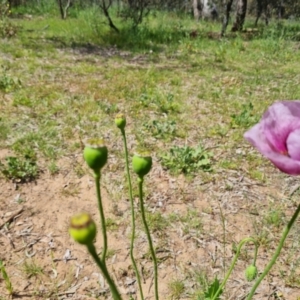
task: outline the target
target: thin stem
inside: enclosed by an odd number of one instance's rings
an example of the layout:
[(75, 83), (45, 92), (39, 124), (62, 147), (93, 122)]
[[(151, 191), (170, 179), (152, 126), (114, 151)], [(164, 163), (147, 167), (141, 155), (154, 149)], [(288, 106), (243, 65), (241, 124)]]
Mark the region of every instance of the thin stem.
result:
[(122, 300), (122, 299), (118, 290), (106, 267), (104, 261), (101, 261), (98, 255), (94, 246), (94, 244), (88, 244), (87, 247), (89, 252), (100, 269), (108, 284), (114, 300)]
[(154, 267), (154, 277), (155, 295), (155, 299), (157, 300), (159, 299), (158, 292), (158, 272), (156, 255), (154, 250), (152, 241), (150, 233), (147, 222), (146, 221), (144, 206), (143, 199), (143, 177), (139, 177), (138, 179), (139, 191), (139, 196), (140, 208), (142, 216), (142, 218), (144, 226), (148, 241), (152, 258)]
[(250, 292), (247, 298), (247, 300), (253, 299), (252, 298), (257, 288), (261, 282), (271, 269), (274, 264), (275, 264), (276, 260), (280, 254), (281, 251), (283, 247), (285, 241), (287, 237), (290, 230), (298, 216), (300, 211), (300, 203), (297, 208), (297, 209), (289, 222), (286, 226), (284, 230), (278, 246), (271, 260), (255, 283)]
[(128, 183), (129, 191), (129, 195), (131, 207), (131, 222), (132, 230), (131, 234), (130, 251), (130, 255), (133, 267), (134, 267), (135, 272), (139, 288), (141, 300), (144, 300), (143, 290), (142, 287), (140, 275), (135, 261), (133, 253), (135, 236), (135, 215), (133, 198), (132, 187), (131, 178), (129, 168), (128, 153), (127, 142), (126, 138), (125, 131), (124, 129), (121, 129), (121, 133), (123, 138), (125, 152), (126, 170)]
[[(256, 241), (252, 238), (246, 238), (240, 242), (237, 249), (235, 256), (231, 264), (230, 268), (227, 273), (222, 283), (217, 291), (211, 300), (216, 300), (219, 295), (219, 294), (225, 285), (229, 277), (233, 270), (237, 260), (240, 253), (240, 251), (243, 245), (248, 242), (252, 242), (256, 245)], [(256, 246), (256, 251), (257, 251), (257, 247)]]
[(95, 179), (96, 189), (98, 204), (98, 209), (99, 207), (101, 226), (103, 239), (103, 243), (102, 260), (103, 264), (106, 265), (106, 261), (107, 245), (107, 239), (106, 224), (105, 219), (102, 202), (100, 188), (100, 182), (101, 176), (100, 171), (97, 175), (96, 172), (94, 175)]
[(259, 249), (257, 242), (255, 242), (255, 252), (253, 262), (253, 266), (256, 266), (257, 255), (258, 253), (258, 247)]

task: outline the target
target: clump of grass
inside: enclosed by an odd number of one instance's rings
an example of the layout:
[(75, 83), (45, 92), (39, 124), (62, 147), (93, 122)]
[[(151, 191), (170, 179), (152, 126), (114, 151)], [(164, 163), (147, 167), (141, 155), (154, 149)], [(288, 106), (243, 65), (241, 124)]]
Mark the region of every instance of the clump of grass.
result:
[(153, 137), (158, 138), (156, 139), (170, 140), (174, 139), (177, 135), (177, 125), (175, 120), (169, 120), (163, 121), (157, 120), (153, 120), (143, 124), (144, 128), (145, 128), (151, 133)]
[[(210, 283), (207, 289), (204, 294), (206, 300), (207, 299), (211, 299), (220, 300), (220, 295), (221, 297), (223, 290), (221, 289), (220, 291), (219, 289), (221, 285), (221, 284), (218, 278), (216, 276), (214, 280), (214, 281)], [(218, 294), (217, 292), (218, 290)]]
[(180, 299), (181, 296), (184, 292), (185, 288), (184, 283), (180, 280), (176, 279), (169, 282), (168, 287), (168, 288), (170, 292), (170, 297), (175, 300)]
[(34, 180), (38, 177), (39, 171), (36, 161), (36, 158), (31, 156), (25, 155), (26, 156), (22, 157), (9, 156), (5, 158), (5, 162), (0, 162), (0, 171), (5, 178), (13, 181), (21, 183), (33, 181)]
[(9, 277), (6, 271), (6, 269), (4, 265), (2, 260), (0, 260), (0, 273), (1, 273), (3, 278), (5, 282), (5, 286), (7, 290), (9, 295), (12, 295), (13, 293), (13, 287)]
[(169, 214), (168, 218), (169, 222), (173, 223), (174, 222), (181, 222), (183, 225), (183, 232), (186, 234), (191, 233), (191, 231), (202, 232), (203, 226), (203, 222), (198, 211), (196, 210), (190, 209), (183, 215), (179, 215), (175, 213), (173, 213)]
[(141, 94), (139, 98), (139, 102), (138, 102), (140, 106), (151, 109), (156, 109), (158, 112), (167, 114), (172, 113), (179, 112), (180, 110), (179, 104), (175, 101), (175, 96), (171, 93), (163, 94), (165, 93), (160, 90), (156, 88), (151, 89), (149, 88), (144, 90)]
[(266, 224), (269, 225), (273, 226), (278, 228), (279, 227), (283, 224), (284, 214), (284, 213), (282, 210), (278, 209), (271, 209), (271, 210), (267, 212), (267, 214), (264, 219)]
[(36, 262), (32, 261), (25, 261), (24, 265), (23, 266), (23, 272), (29, 277), (36, 277), (44, 273), (44, 271), (42, 267), (36, 264)]
[(116, 221), (114, 219), (110, 218), (106, 218), (106, 227), (108, 231), (114, 231), (118, 229), (118, 225)]
[(157, 232), (162, 233), (168, 227), (169, 223), (167, 219), (161, 214), (162, 213), (157, 211), (157, 212), (152, 213), (148, 212), (146, 213), (146, 217), (147, 223), (149, 227), (152, 232)]
[[(13, 77), (12, 76), (8, 74), (8, 68), (6, 67), (1, 67), (0, 72), (0, 91), (2, 91), (6, 93), (18, 88), (21, 87), (21, 82), (19, 78)], [(0, 36), (1, 34), (1, 30), (8, 30), (7, 28), (3, 29), (2, 27), (1, 29), (1, 19), (0, 21)], [(3, 33), (2, 34), (3, 36)]]
[(239, 114), (235, 114), (231, 115), (231, 127), (234, 128), (244, 128), (246, 129), (250, 127), (259, 121), (259, 117), (254, 114), (253, 113), (254, 106), (253, 105), (250, 101), (249, 104), (246, 104), (242, 106), (242, 110)]
[(167, 152), (162, 153), (160, 157), (163, 165), (173, 173), (177, 174), (181, 173), (186, 174), (191, 174), (196, 172), (202, 170), (207, 172), (212, 171), (212, 166), (211, 159), (213, 155), (212, 153), (206, 150), (203, 146), (199, 145), (194, 148), (189, 146), (185, 146), (181, 147), (175, 145)]

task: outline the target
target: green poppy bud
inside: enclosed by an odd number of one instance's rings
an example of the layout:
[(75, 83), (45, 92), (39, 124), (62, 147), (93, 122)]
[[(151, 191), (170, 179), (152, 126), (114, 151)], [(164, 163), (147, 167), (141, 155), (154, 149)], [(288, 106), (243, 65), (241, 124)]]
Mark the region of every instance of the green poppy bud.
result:
[(107, 148), (104, 143), (104, 141), (100, 139), (100, 140), (94, 139), (96, 140), (89, 140), (86, 144), (84, 150), (84, 158), (89, 167), (95, 172), (98, 173), (106, 163), (107, 162), (108, 152)]
[(85, 213), (81, 213), (81, 214), (76, 215), (71, 218), (69, 232), (73, 239), (77, 242), (81, 244), (88, 245), (92, 243), (96, 236), (96, 226), (89, 214)]
[(148, 174), (151, 169), (152, 165), (152, 157), (146, 153), (141, 154), (139, 153), (137, 154), (135, 154), (132, 159), (132, 163), (133, 169), (136, 174), (141, 177), (143, 177)]
[(121, 129), (121, 130), (125, 128), (126, 124), (126, 119), (124, 115), (125, 114), (120, 114), (122, 113), (118, 114), (117, 114), (115, 118), (115, 123), (118, 128)]
[(256, 278), (257, 274), (257, 267), (253, 265), (249, 265), (251, 266), (248, 266), (245, 272), (246, 279), (249, 281), (253, 281)]

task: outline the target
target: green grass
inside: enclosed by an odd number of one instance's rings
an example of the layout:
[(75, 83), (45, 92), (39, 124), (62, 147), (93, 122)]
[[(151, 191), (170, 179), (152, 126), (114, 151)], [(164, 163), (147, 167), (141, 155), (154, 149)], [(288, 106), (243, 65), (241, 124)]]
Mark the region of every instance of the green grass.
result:
[(31, 181), (36, 179), (38, 176), (39, 171), (36, 162), (36, 158), (25, 154), (24, 158), (22, 157), (11, 156), (7, 156), (4, 162), (0, 162), (0, 171), (5, 178), (13, 181), (22, 183)]
[(185, 287), (183, 282), (177, 279), (169, 282), (168, 287), (170, 291), (170, 299), (174, 299), (175, 300), (180, 299), (180, 298), (184, 291)]
[(7, 291), (9, 295), (13, 295), (13, 288), (10, 278), (7, 273), (6, 270), (5, 266), (4, 265), (2, 260), (0, 260), (0, 273), (4, 282), (5, 282), (5, 286)]
[(205, 149), (200, 145), (194, 148), (187, 146), (179, 147), (175, 145), (168, 151), (161, 154), (161, 161), (163, 166), (164, 166), (172, 172), (176, 174), (182, 173), (187, 174), (191, 174), (199, 170), (203, 170), (208, 172), (212, 170), (211, 158), (213, 154)]
[(38, 265), (35, 261), (31, 260), (33, 261), (25, 261), (23, 265), (23, 271), (29, 279), (31, 277), (36, 277), (43, 274), (44, 272), (42, 267)]

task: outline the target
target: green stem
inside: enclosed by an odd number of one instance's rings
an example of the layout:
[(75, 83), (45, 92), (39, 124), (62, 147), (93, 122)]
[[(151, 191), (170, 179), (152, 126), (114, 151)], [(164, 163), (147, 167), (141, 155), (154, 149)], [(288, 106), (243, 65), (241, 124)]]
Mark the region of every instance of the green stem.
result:
[(154, 277), (155, 295), (155, 299), (157, 300), (159, 299), (158, 292), (158, 272), (156, 255), (154, 250), (152, 241), (150, 233), (147, 222), (146, 221), (144, 206), (143, 199), (143, 177), (139, 177), (138, 179), (139, 191), (139, 196), (140, 208), (142, 216), (142, 218), (144, 226), (148, 241), (152, 258), (154, 267)]
[(114, 300), (122, 300), (122, 299), (118, 290), (113, 280), (108, 272), (105, 264), (103, 260), (102, 262), (99, 257), (93, 244), (89, 244), (91, 245), (87, 245), (88, 250), (91, 255), (96, 263), (100, 269), (108, 284)]
[(256, 263), (258, 251), (258, 246), (256, 241), (255, 244), (255, 252), (253, 262), (253, 266), (256, 266)]
[(103, 240), (103, 241), (102, 262), (106, 265), (107, 244), (107, 238), (106, 225), (104, 213), (101, 196), (100, 187), (100, 183), (101, 175), (99, 171), (98, 175), (96, 172), (94, 175), (95, 179), (96, 189), (98, 204), (98, 209), (99, 207), (101, 225)]
[(297, 209), (289, 222), (286, 226), (283, 232), (281, 239), (277, 248), (271, 260), (255, 283), (250, 292), (247, 298), (247, 300), (253, 299), (252, 298), (257, 288), (261, 282), (271, 269), (272, 267), (275, 263), (283, 247), (285, 241), (287, 237), (290, 230), (298, 216), (300, 211), (300, 203), (297, 208)]
[(135, 261), (133, 253), (135, 236), (135, 215), (133, 198), (132, 187), (131, 179), (129, 170), (128, 151), (126, 138), (125, 131), (124, 129), (121, 129), (124, 144), (125, 154), (126, 168), (128, 183), (130, 200), (131, 208), (131, 222), (132, 230), (131, 234), (130, 253), (131, 260), (134, 268), (139, 288), (141, 300), (144, 300), (143, 290), (142, 287), (140, 275)]
[(233, 270), (237, 260), (240, 253), (240, 251), (243, 245), (248, 242), (252, 242), (255, 244), (256, 248), (255, 256), (256, 258), (257, 252), (258, 247), (256, 245), (256, 241), (252, 238), (244, 238), (239, 244), (234, 258), (231, 264), (230, 268), (227, 273), (222, 283), (217, 291), (211, 300), (215, 300), (219, 295), (219, 294), (225, 285), (229, 277)]

